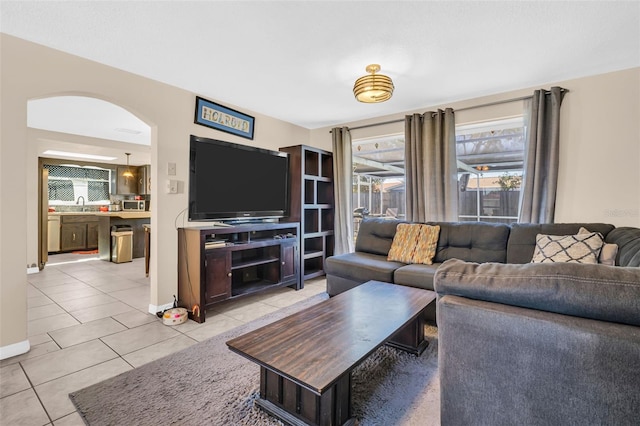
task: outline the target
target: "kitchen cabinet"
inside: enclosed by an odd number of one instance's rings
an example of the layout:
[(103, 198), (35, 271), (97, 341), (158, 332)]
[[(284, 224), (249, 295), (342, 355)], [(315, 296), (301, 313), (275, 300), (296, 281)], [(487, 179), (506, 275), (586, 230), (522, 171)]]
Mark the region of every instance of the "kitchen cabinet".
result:
[(87, 223), (87, 228), (86, 245), (87, 249), (94, 249), (98, 248), (98, 234), (99, 224), (96, 220), (96, 222), (91, 222)]
[[(137, 167), (120, 166), (116, 166), (116, 194), (121, 195), (128, 195), (137, 194), (138, 186)], [(128, 170), (130, 170), (134, 176), (129, 178), (123, 176), (123, 173)]]
[(85, 250), (86, 246), (86, 224), (80, 224), (76, 223), (66, 224), (63, 223), (61, 227), (61, 251)]
[(98, 218), (94, 215), (64, 215), (61, 217), (60, 238), (60, 251), (64, 252), (68, 251), (94, 249), (98, 247)]
[(145, 165), (138, 167), (137, 171), (138, 189), (138, 194), (143, 195), (147, 195), (151, 193), (151, 174), (150, 165)]

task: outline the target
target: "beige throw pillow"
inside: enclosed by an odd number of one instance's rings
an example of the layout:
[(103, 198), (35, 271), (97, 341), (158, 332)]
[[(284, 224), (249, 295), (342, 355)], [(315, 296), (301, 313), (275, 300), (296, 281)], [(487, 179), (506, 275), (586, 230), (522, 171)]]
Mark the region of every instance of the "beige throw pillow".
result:
[[(599, 263), (611, 266), (615, 266), (615, 262), (618, 250), (617, 244), (604, 243), (601, 250), (598, 261)], [(591, 232), (583, 227), (581, 227), (578, 232), (578, 234), (586, 234)]]
[(394, 236), (387, 260), (408, 263), (412, 263), (412, 260), (417, 243), (420, 236), (421, 229), (419, 224), (404, 224), (402, 223), (397, 225), (396, 232)]
[(411, 263), (432, 264), (435, 255), (440, 229), (439, 225), (434, 226), (422, 224), (398, 224), (394, 238), (388, 255), (387, 260), (401, 262), (409, 264)]
[(538, 234), (536, 238), (536, 245), (531, 263), (564, 262), (597, 264), (603, 242), (600, 232), (574, 235), (563, 236)]
[(437, 244), (440, 230), (440, 225), (428, 225), (422, 224), (420, 227), (420, 232), (419, 237), (412, 259), (412, 263), (417, 263), (430, 265), (433, 264), (433, 259), (436, 253)]

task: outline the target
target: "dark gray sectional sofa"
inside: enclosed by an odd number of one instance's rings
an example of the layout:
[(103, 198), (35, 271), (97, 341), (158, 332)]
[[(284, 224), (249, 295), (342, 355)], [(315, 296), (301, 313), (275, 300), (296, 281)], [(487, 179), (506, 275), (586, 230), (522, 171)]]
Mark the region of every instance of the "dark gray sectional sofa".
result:
[[(442, 223), (434, 265), (409, 265), (385, 261), (398, 221), (373, 219), (361, 223), (355, 252), (328, 258), (326, 264), (328, 293), (334, 295), (372, 279), (435, 290), (437, 294), (438, 356), (441, 396), (441, 425), (640, 425), (640, 229), (602, 224), (532, 224)], [(618, 244), (616, 266), (596, 264), (555, 263), (530, 264), (537, 234), (575, 235), (581, 227), (602, 233), (606, 242)]]
[[(354, 252), (327, 258), (325, 266), (327, 277), (327, 292), (331, 297), (370, 280), (376, 280), (434, 290), (434, 277), (437, 269), (444, 262), (450, 259), (456, 259), (470, 262), (485, 263), (489, 262), (523, 264), (530, 262), (534, 251), (536, 234), (568, 235), (575, 234), (583, 227), (592, 232), (600, 232), (605, 238), (605, 242), (618, 244), (619, 248), (616, 264), (623, 266), (640, 266), (640, 228), (621, 228), (615, 229), (614, 225), (598, 223), (548, 224), (497, 224), (477, 222), (432, 222), (428, 223), (440, 225), (440, 234), (433, 265), (415, 264), (408, 264), (386, 261), (398, 224), (403, 221), (373, 218), (363, 221), (360, 226)], [(435, 320), (435, 309), (430, 317)]]

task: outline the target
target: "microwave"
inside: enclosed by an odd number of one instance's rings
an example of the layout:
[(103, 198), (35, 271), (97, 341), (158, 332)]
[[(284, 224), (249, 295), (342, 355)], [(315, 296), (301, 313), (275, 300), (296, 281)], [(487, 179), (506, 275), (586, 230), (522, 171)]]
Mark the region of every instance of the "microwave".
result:
[(144, 200), (123, 200), (122, 203), (122, 209), (125, 211), (145, 211), (146, 209), (146, 201)]

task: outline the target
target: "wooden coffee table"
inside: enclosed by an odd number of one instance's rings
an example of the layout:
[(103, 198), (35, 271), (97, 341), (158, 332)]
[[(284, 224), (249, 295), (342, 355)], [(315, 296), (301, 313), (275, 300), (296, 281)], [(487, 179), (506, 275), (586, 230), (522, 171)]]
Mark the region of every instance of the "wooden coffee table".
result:
[(336, 425), (353, 424), (351, 405), (351, 371), (380, 346), (385, 343), (419, 355), (429, 344), (424, 338), (424, 310), (435, 298), (435, 293), (431, 291), (375, 281), (370, 281), (355, 288), (273, 323), (226, 342), (229, 349), (260, 365), (260, 396), (257, 405), (290, 425)]

